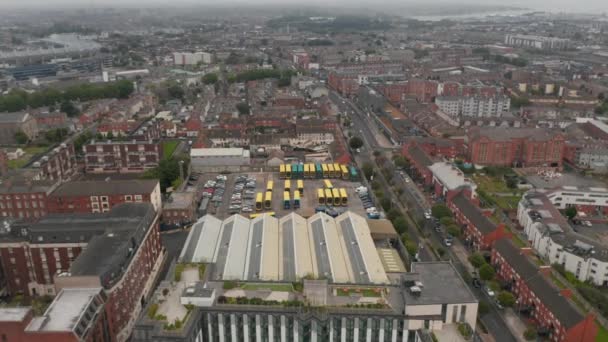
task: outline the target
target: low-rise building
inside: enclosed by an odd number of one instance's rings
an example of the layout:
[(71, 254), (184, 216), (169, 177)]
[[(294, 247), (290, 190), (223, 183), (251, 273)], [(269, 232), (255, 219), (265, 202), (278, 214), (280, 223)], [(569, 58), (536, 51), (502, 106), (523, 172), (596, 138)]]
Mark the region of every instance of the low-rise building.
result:
[(35, 118), (27, 112), (16, 112), (12, 113), (0, 113), (0, 144), (14, 144), (17, 142), (15, 136), (18, 132), (22, 132), (31, 140), (35, 139), (38, 135), (39, 131)]
[(77, 171), (76, 154), (72, 143), (63, 143), (48, 152), (30, 165), (29, 170), (35, 170), (38, 172), (37, 179), (48, 180), (58, 182), (66, 181), (72, 177)]
[(171, 193), (170, 197), (165, 201), (163, 202), (162, 223), (167, 225), (182, 226), (193, 222), (197, 219), (196, 208), (196, 192), (178, 191)]
[(470, 192), (471, 200), (477, 200), (477, 195), (476, 193), (477, 185), (464, 175), (462, 171), (453, 164), (445, 162), (438, 162), (428, 166), (433, 176), (432, 181), (435, 194), (439, 198), (447, 198), (450, 193), (455, 193), (466, 188)]
[(94, 141), (87, 145), (83, 146), (85, 165), (85, 171), (89, 173), (95, 173), (116, 172), (121, 173), (140, 172), (157, 167), (162, 158), (162, 149), (159, 142), (149, 141), (133, 141), (112, 141), (98, 142)]
[(147, 180), (136, 179), (132, 180), (76, 181), (65, 183), (56, 188), (47, 198), (47, 207), (49, 213), (101, 213), (110, 211), (114, 207), (123, 203), (151, 203), (156, 211), (160, 212), (162, 208), (160, 184), (158, 180)]
[(505, 37), (505, 45), (526, 48), (530, 48), (546, 50), (561, 50), (569, 48), (571, 44), (570, 40), (554, 37), (549, 37), (533, 35), (507, 34)]
[(407, 158), (411, 165), (414, 172), (415, 177), (419, 177), (422, 178), (423, 182), (427, 186), (432, 184), (433, 178), (432, 172), (429, 168), (434, 162), (428, 154), (419, 146), (415, 142), (411, 142), (404, 145), (402, 151), (405, 158)]
[[(530, 251), (519, 249), (508, 239), (503, 239), (495, 242), (492, 252), (492, 264), (497, 270), (497, 276), (516, 297), (515, 309), (536, 324), (539, 334), (547, 336), (548, 340), (559, 342), (595, 342), (598, 330), (594, 315), (589, 313), (585, 314), (581, 312), (569, 300), (571, 294), (569, 289), (558, 290), (545, 275), (526, 255)], [(549, 268), (544, 269), (550, 272)]]
[(48, 211), (47, 206), (47, 197), (56, 188), (56, 183), (48, 180), (12, 179), (5, 179), (0, 185), (0, 215), (3, 217), (10, 217), (18, 219), (35, 220), (46, 215)]
[(497, 95), (495, 96), (439, 96), (435, 98), (435, 103), (439, 108), (442, 111), (452, 118), (457, 119), (464, 117), (469, 118), (495, 118), (500, 117), (504, 114), (509, 112), (510, 108), (510, 97), (503, 95)]
[(243, 166), (250, 165), (250, 151), (242, 148), (194, 148), (190, 150), (191, 164), (192, 169), (199, 171), (200, 170), (210, 170), (214, 169), (219, 170), (235, 169)]

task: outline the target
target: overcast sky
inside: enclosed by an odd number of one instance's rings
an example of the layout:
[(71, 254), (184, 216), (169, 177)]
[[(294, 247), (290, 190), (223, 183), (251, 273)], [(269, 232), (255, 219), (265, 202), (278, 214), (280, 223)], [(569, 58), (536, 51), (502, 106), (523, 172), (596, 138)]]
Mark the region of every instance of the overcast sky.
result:
[(157, 5), (161, 4), (174, 6), (178, 4), (202, 4), (220, 4), (225, 5), (231, 3), (260, 4), (294, 4), (331, 5), (352, 4), (355, 2), (373, 6), (378, 6), (379, 3), (405, 4), (410, 3), (419, 3), (433, 4), (448, 3), (452, 4), (467, 3), (478, 3), (490, 5), (510, 5), (549, 11), (563, 11), (586, 12), (598, 13), (598, 11), (604, 11), (608, 12), (608, 1), (604, 0), (578, 0), (574, 1), (570, 0), (436, 0), (429, 2), (418, 0), (331, 0), (311, 0), (304, 2), (300, 0), (223, 0), (219, 1), (209, 0), (117, 0), (0, 0), (0, 7), (17, 7), (78, 5), (80, 7), (117, 6), (123, 6), (127, 4), (130, 6), (145, 6), (151, 4)]

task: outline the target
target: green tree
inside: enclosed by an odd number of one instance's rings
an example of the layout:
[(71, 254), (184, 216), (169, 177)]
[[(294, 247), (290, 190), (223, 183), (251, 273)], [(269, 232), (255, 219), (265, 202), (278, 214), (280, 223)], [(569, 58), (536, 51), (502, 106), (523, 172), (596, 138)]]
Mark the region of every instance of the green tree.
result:
[(525, 330), (523, 334), (524, 338), (528, 341), (532, 341), (536, 340), (538, 335), (536, 329), (533, 327), (529, 327), (529, 328)]
[(391, 222), (397, 218), (398, 217), (402, 215), (402, 214), (399, 210), (395, 208), (390, 208), (392, 209), (388, 210), (386, 214), (388, 219), (392, 221)]
[(22, 131), (19, 131), (15, 133), (14, 137), (16, 142), (21, 145), (25, 144), (29, 141), (29, 137)]
[(449, 225), (448, 225), (446, 229), (449, 234), (455, 237), (459, 237), (461, 234), (461, 230), (457, 225), (453, 224)]
[(170, 85), (167, 90), (169, 95), (172, 99), (183, 99), (185, 95), (185, 91), (184, 90), (179, 84), (175, 83)]
[(453, 225), (454, 223), (454, 221), (452, 217), (448, 216), (444, 216), (440, 218), (440, 223), (445, 226)]
[(380, 204), (382, 208), (386, 211), (390, 210), (392, 207), (392, 201), (388, 198), (383, 198), (380, 200)]
[(206, 84), (214, 84), (218, 82), (218, 75), (214, 73), (209, 73), (205, 75), (204, 75), (202, 79), (203, 83)]
[(477, 252), (469, 256), (469, 261), (474, 266), (472, 267), (479, 268), (487, 263), (484, 257), (481, 253)]
[(373, 164), (372, 164), (369, 162), (365, 162), (361, 168), (363, 173), (368, 180), (371, 179), (371, 178), (374, 173), (374, 169)]
[(60, 109), (62, 113), (63, 112), (69, 117), (75, 117), (79, 115), (79, 110), (73, 104), (70, 100), (66, 100), (61, 103)]
[(565, 209), (565, 213), (566, 217), (570, 220), (574, 219), (577, 215), (577, 211), (576, 207), (572, 206)]
[(482, 316), (486, 314), (490, 311), (490, 307), (487, 301), (483, 301), (483, 300), (479, 302), (478, 311), (479, 316)]
[(349, 140), (349, 146), (353, 149), (358, 149), (362, 147), (364, 143), (362, 139), (356, 135)]
[(409, 162), (405, 157), (401, 156), (395, 156), (397, 157), (393, 158), (393, 161), (396, 166), (400, 168), (406, 168), (410, 166)]
[(449, 209), (446, 205), (442, 204), (437, 204), (433, 206), (431, 210), (433, 217), (440, 219), (444, 217), (451, 217), (452, 215), (451, 211)]
[(491, 265), (487, 264), (483, 264), (479, 269), (479, 275), (481, 280), (488, 281), (494, 278), (495, 274), (495, 272)]
[(516, 300), (514, 296), (511, 292), (507, 291), (501, 291), (497, 296), (497, 298), (500, 304), (504, 307), (511, 307), (515, 304)]
[(249, 115), (250, 113), (250, 107), (248, 103), (244, 102), (240, 102), (236, 104), (236, 108), (238, 111), (240, 115)]
[(407, 231), (408, 229), (407, 223), (404, 217), (403, 216), (399, 216), (393, 220), (393, 225), (397, 232), (399, 233), (403, 233)]

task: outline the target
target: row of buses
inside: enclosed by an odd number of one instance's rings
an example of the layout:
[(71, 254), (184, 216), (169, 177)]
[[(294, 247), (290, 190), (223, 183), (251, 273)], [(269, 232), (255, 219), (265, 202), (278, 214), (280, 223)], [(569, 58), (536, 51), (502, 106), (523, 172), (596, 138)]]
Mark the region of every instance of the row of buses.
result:
[(319, 205), (336, 206), (348, 206), (348, 198), (346, 190), (343, 188), (338, 189), (336, 188), (330, 188), (326, 187), (326, 188), (317, 190), (318, 203)]
[[(267, 182), (266, 189), (265, 193), (259, 192), (256, 196), (256, 211), (259, 211), (271, 209), (272, 205), (272, 195), (274, 188), (274, 182), (271, 180)], [(303, 180), (297, 180), (296, 183), (297, 188), (294, 192), (293, 197), (293, 208), (296, 209), (300, 208), (301, 202), (301, 198), (304, 194), (304, 185)], [(285, 180), (284, 185), (284, 209), (290, 209), (292, 204), (290, 193), (291, 191), (291, 180)]]
[(345, 165), (337, 163), (308, 163), (304, 164), (283, 164), (279, 165), (280, 179), (307, 179), (338, 178), (346, 180), (358, 180), (358, 173), (355, 167)]
[[(297, 191), (299, 191), (300, 195), (304, 196), (304, 185), (303, 180), (298, 180), (294, 183), (296, 183)], [(291, 181), (289, 180), (285, 180), (284, 185), (284, 191), (287, 192), (291, 191)]]

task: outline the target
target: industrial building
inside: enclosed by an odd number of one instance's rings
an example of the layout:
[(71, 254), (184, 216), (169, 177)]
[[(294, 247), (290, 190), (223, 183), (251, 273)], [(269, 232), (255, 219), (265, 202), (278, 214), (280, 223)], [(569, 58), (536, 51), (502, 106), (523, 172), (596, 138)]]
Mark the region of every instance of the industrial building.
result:
[(242, 148), (194, 148), (190, 150), (191, 166), (195, 171), (212, 171), (237, 170), (242, 166), (250, 165), (250, 151)]
[(327, 279), (334, 283), (382, 284), (389, 282), (372, 239), (367, 222), (364, 218), (351, 212), (347, 212), (334, 219), (324, 213), (318, 213), (307, 219), (293, 213), (278, 219), (268, 215), (263, 215), (251, 220), (235, 214), (223, 221), (208, 215), (195, 224), (190, 233), (180, 257), (180, 261), (186, 263), (214, 263), (214, 273), (212, 277), (219, 280), (270, 281), (296, 281), (308, 276)]

